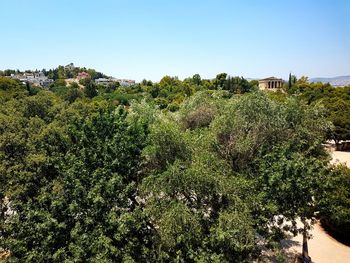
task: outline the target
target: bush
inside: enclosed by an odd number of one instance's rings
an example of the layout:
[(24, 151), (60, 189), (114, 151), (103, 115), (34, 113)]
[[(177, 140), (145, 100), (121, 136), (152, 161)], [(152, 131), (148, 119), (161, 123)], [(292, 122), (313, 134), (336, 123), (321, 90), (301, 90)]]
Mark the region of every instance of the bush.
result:
[(186, 100), (182, 106), (180, 112), (181, 116), (181, 120), (185, 128), (193, 130), (194, 129), (208, 127), (210, 124), (218, 114), (219, 109), (219, 105), (220, 96), (215, 96), (215, 97), (211, 94), (207, 92), (198, 92), (192, 97)]
[(333, 167), (332, 166), (330, 173), (325, 179), (324, 186), (325, 184), (325, 189), (318, 198), (318, 203), (320, 211), (320, 218), (322, 223), (330, 230), (343, 237), (350, 238), (350, 169), (344, 165), (338, 165)]
[(215, 109), (207, 107), (206, 104), (195, 109), (191, 112), (188, 113), (183, 119), (184, 124), (185, 128), (192, 129), (207, 127), (208, 127), (214, 118), (215, 116)]

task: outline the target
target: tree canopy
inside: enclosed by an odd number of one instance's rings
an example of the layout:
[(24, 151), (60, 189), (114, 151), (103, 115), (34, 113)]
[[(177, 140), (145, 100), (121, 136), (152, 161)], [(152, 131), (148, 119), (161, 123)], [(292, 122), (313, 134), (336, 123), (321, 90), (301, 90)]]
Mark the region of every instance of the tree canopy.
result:
[[(320, 218), (335, 228), (348, 227), (349, 205), (347, 199), (348, 169), (329, 165), (329, 156), (322, 144), (331, 136), (342, 136), (347, 128), (344, 118), (337, 122), (341, 111), (347, 111), (348, 87), (341, 90), (315, 84), (305, 87), (305, 80), (293, 82), (289, 93), (269, 93), (256, 91), (255, 82), (221, 73), (213, 80), (202, 79), (198, 74), (182, 81), (175, 77), (165, 76), (159, 84), (146, 81), (130, 87), (116, 87), (110, 90), (97, 85), (90, 78), (83, 87), (77, 84), (63, 85), (58, 80), (48, 89), (33, 89), (14, 80), (0, 78), (0, 165), (0, 248), (8, 253), (6, 262), (248, 262), (260, 257), (263, 247), (270, 247), (288, 232), (294, 234), (310, 229), (308, 222)], [(306, 223), (305, 228), (299, 228), (296, 223), (299, 218)], [(298, 87), (292, 85), (303, 85), (303, 91), (297, 91)]]

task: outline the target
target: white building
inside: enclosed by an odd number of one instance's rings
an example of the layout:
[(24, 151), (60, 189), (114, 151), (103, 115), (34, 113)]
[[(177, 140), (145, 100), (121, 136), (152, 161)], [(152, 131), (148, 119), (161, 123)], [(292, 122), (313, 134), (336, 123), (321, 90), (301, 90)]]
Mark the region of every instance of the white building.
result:
[(21, 82), (25, 83), (29, 83), (36, 86), (47, 87), (52, 83), (54, 82), (53, 80), (46, 77), (43, 72), (37, 72), (33, 73), (25, 73), (22, 75), (11, 75), (11, 78), (20, 80)]
[(130, 86), (135, 84), (135, 81), (133, 80), (124, 79), (108, 78), (99, 78), (94, 80), (96, 84), (106, 85), (110, 83), (117, 82), (119, 82), (121, 86)]
[(102, 85), (106, 85), (110, 83), (115, 82), (111, 79), (103, 78), (97, 78), (99, 79), (95, 79), (95, 83), (98, 84)]

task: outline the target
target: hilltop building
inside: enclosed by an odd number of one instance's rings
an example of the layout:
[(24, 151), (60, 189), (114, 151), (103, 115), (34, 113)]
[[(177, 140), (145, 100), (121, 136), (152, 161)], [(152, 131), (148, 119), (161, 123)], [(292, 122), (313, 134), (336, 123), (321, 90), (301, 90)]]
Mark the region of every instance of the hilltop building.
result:
[(84, 79), (90, 77), (89, 73), (83, 71), (83, 72), (78, 73), (77, 79), (79, 80)]
[(281, 79), (273, 77), (268, 77), (270, 78), (267, 78), (259, 80), (259, 89), (261, 90), (265, 90), (276, 91), (282, 87), (284, 83), (285, 82)]
[(74, 63), (71, 63), (67, 65), (64, 67), (66, 70), (74, 70), (75, 68)]

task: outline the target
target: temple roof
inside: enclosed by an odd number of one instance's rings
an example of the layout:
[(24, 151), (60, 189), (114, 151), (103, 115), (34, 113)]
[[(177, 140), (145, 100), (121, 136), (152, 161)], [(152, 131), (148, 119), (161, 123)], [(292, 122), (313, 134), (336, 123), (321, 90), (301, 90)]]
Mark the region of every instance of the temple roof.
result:
[(270, 77), (262, 79), (258, 80), (260, 81), (266, 81), (275, 80), (282, 81), (282, 79), (274, 77)]

